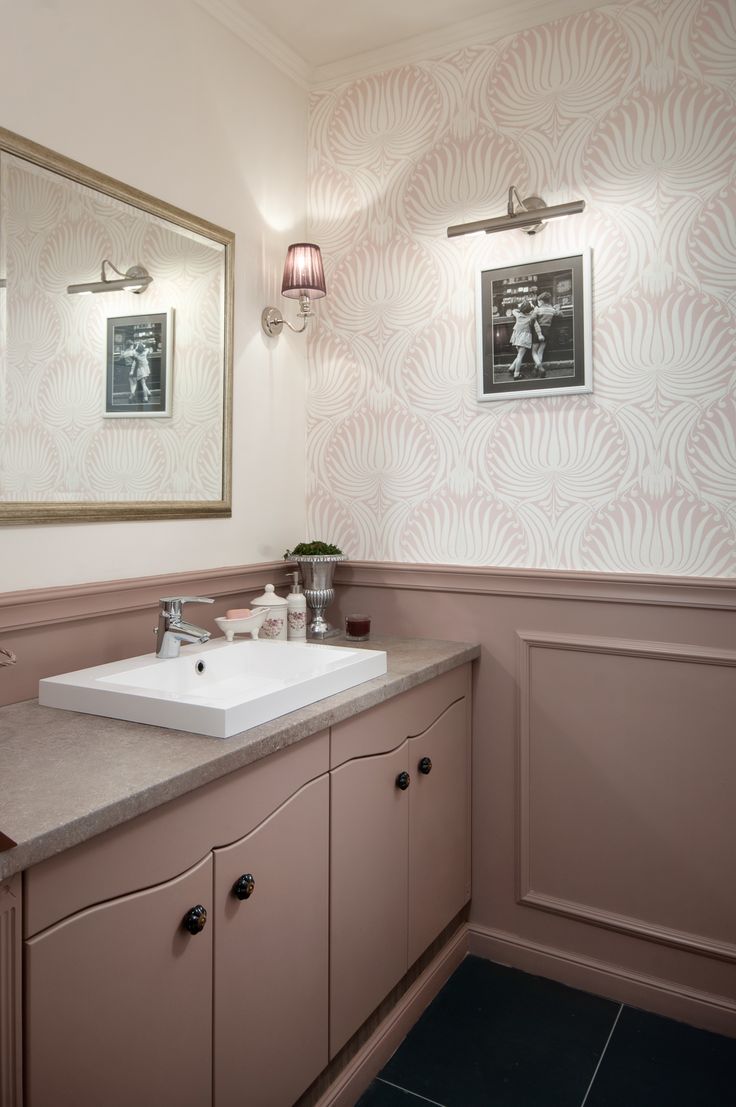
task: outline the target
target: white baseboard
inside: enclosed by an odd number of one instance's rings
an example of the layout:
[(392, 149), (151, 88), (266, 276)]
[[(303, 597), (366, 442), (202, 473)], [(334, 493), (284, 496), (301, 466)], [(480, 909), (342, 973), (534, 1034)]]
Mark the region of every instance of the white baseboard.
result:
[(554, 980), (570, 986), (717, 1033), (736, 1037), (736, 1002), (728, 997), (700, 991), (577, 954), (531, 942), (507, 932), (470, 925), (468, 929), (469, 952), (487, 959)]

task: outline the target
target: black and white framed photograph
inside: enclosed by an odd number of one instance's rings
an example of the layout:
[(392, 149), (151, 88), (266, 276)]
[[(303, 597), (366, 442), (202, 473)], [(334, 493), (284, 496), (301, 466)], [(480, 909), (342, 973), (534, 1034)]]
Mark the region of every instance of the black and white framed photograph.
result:
[(591, 341), (591, 272), (590, 249), (581, 253), (565, 257), (546, 258), (497, 269), (482, 269), (477, 288), (479, 400), (486, 401), (592, 392)]
[(106, 417), (166, 417), (171, 415), (171, 383), (173, 340), (173, 310), (160, 313), (108, 318), (107, 323), (107, 353), (105, 411)]

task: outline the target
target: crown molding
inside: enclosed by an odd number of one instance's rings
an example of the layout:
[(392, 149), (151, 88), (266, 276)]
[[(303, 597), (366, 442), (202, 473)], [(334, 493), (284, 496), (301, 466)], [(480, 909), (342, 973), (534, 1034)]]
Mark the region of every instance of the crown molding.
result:
[(264, 57), (299, 86), (307, 90), (311, 87), (314, 70), (307, 62), (281, 39), (275, 35), (259, 20), (243, 9), (237, 0), (195, 0), (198, 6), (235, 34), (252, 49)]
[(572, 15), (607, 5), (609, 0), (509, 0), (492, 13), (453, 24), (435, 31), (403, 39), (381, 48), (356, 54), (331, 63), (313, 66), (241, 6), (238, 0), (194, 0), (200, 7), (234, 33), (251, 48), (263, 56), (302, 88), (309, 90), (328, 88), (390, 68), (425, 61), (463, 47), (492, 43), (508, 35)]
[(311, 88), (326, 88), (394, 67), (425, 61), (468, 46), (490, 44), (508, 35), (608, 4), (610, 0), (510, 0), (494, 11), (475, 18), (455, 23), (435, 31), (400, 40), (387, 46), (316, 67), (312, 70)]

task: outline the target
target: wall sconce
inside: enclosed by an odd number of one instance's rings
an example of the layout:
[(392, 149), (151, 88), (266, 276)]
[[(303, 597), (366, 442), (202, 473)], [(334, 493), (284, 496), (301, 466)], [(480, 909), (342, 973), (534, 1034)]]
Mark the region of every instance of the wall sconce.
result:
[[(101, 268), (101, 276), (99, 281), (76, 284), (67, 287), (67, 293), (71, 294), (94, 293), (128, 290), (136, 294), (142, 293), (154, 279), (143, 266), (137, 265), (133, 266), (123, 273), (108, 259), (104, 259)], [(110, 279), (106, 277), (106, 265), (116, 272), (120, 279)]]
[(548, 207), (540, 197), (531, 196), (522, 200), (514, 185), (509, 188), (507, 214), (488, 219), (447, 227), (447, 236), (452, 237), (484, 231), (488, 234), (517, 228), (525, 230), (527, 234), (536, 234), (544, 228), (544, 220), (583, 212), (586, 202), (579, 200)]
[(323, 297), (327, 294), (320, 247), (311, 243), (296, 243), (289, 246), (284, 268), (281, 291), (282, 296), (299, 300), (298, 318), (302, 319), (302, 326), (296, 327), (283, 317), (280, 311), (274, 307), (267, 307), (263, 310), (261, 320), (264, 331), (270, 336), (275, 336), (281, 333), (284, 323), (297, 334), (305, 330), (309, 319), (312, 315), (311, 300)]

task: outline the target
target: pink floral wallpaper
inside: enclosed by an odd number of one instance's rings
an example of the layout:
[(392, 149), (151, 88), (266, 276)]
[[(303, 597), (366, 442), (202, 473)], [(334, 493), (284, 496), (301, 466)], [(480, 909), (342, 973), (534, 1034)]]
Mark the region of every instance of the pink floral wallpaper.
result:
[[(68, 502), (216, 500), (222, 496), (221, 460), (223, 447), (221, 335), (224, 310), (224, 285), (221, 247), (145, 212), (5, 153), (0, 161), (0, 272), (8, 284), (0, 292), (0, 502)], [(171, 417), (105, 419), (105, 392), (108, 318), (163, 312), (174, 309)], [(109, 258), (120, 268), (143, 263), (155, 279), (141, 296), (123, 291), (92, 295), (67, 295), (68, 284), (99, 279), (102, 258)]]
[[(732, 0), (633, 0), (314, 93), (311, 107), (310, 236), (323, 247), (329, 289), (310, 343), (308, 402), (308, 505), (310, 534), (340, 543), (352, 558), (561, 569), (728, 576), (736, 572), (736, 13)], [(476, 399), (475, 281), (480, 268), (572, 253), (593, 249), (593, 394), (479, 404)], [(585, 198), (585, 214), (552, 222), (536, 239), (517, 232), (446, 239), (447, 225), (502, 213), (511, 183), (524, 195), (539, 193), (550, 203)]]

